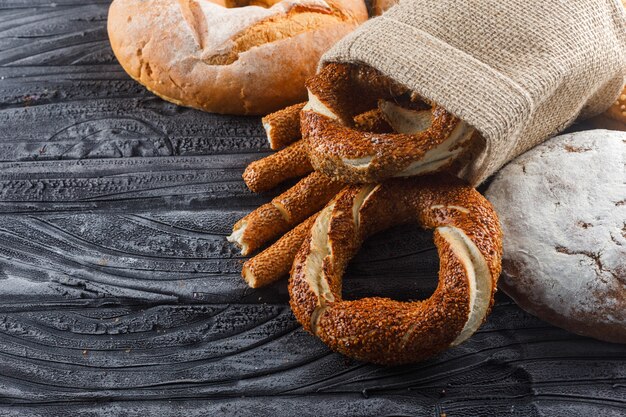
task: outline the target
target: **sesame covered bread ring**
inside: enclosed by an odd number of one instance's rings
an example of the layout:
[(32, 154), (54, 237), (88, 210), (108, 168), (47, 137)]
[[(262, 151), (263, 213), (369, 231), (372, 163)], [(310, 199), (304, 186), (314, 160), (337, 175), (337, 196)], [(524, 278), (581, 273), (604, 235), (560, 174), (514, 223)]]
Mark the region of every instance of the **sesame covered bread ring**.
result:
[[(356, 359), (387, 365), (416, 362), (436, 354), (469, 338), (483, 322), (491, 307), (501, 267), (502, 237), (497, 216), (490, 203), (474, 189), (453, 178), (438, 179), (422, 177), (407, 179), (396, 179), (377, 185), (355, 185), (346, 187), (319, 214), (296, 256), (292, 269), (289, 287), (291, 308), (304, 329), (317, 336), (332, 349)], [(350, 260), (368, 236), (392, 226), (416, 221), (425, 228), (434, 228), (434, 239), (440, 258), (439, 285), (429, 300), (404, 302), (377, 297), (348, 301), (342, 299), (342, 276)]]
[(301, 139), (300, 116), (300, 112), (306, 103), (299, 103), (274, 112), (262, 118), (262, 122), (270, 148), (273, 150), (280, 150)]
[(231, 235), (226, 239), (241, 248), (241, 255), (247, 256), (284, 234), (319, 210), (341, 190), (342, 184), (318, 172), (313, 172), (302, 179), (295, 185), (269, 202), (259, 207), (235, 223)]
[(242, 276), (248, 285), (252, 288), (258, 288), (269, 284), (288, 275), (295, 256), (317, 216), (317, 212), (284, 235), (274, 243), (263, 251), (245, 262), (242, 269)]
[(313, 170), (308, 158), (307, 147), (305, 141), (299, 140), (278, 152), (256, 161), (251, 162), (244, 171), (242, 177), (250, 190), (257, 193), (267, 191), (275, 187), (282, 182), (292, 178), (301, 177), (309, 173)]
[[(303, 138), (308, 141), (310, 161), (315, 170), (348, 183), (368, 183), (379, 182), (387, 178), (420, 175), (445, 170), (466, 151), (473, 132), (471, 127), (436, 104), (427, 110), (412, 110), (393, 103), (398, 96), (407, 95), (408, 91), (371, 68), (349, 64), (327, 64), (318, 75), (306, 81), (310, 100), (301, 113), (301, 125)], [(394, 131), (390, 133), (386, 132), (364, 131), (355, 127), (355, 117), (374, 108), (378, 107)]]

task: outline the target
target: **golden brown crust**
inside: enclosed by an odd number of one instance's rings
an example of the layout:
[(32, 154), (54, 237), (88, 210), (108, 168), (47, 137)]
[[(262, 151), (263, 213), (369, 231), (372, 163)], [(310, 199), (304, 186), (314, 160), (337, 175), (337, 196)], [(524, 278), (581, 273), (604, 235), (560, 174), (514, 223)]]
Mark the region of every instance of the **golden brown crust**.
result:
[(373, 0), (371, 8), (372, 10), (372, 14), (375, 16), (379, 16), (381, 15), (394, 5), (398, 4), (399, 0)]
[(341, 183), (330, 178), (319, 172), (314, 172), (309, 175), (298, 182), (296, 185), (272, 200), (272, 203), (281, 210), (285, 218), (291, 225), (295, 225), (301, 222), (324, 206), (343, 186)]
[(242, 256), (247, 256), (253, 253), (262, 247), (268, 242), (273, 240), (290, 229), (290, 225), (285, 219), (281, 211), (276, 208), (272, 203), (268, 203), (259, 207), (249, 214), (237, 222), (233, 228), (234, 235), (236, 231), (242, 230), (243, 232), (239, 240), (229, 239), (234, 243), (240, 244)]
[(341, 188), (342, 184), (327, 177), (320, 173), (313, 172), (286, 191), (273, 199), (270, 203), (265, 204), (238, 221), (233, 227), (233, 231), (228, 240), (240, 246), (242, 250), (242, 255), (246, 256), (256, 251), (269, 242), (274, 240), (300, 223), (323, 207)]
[[(480, 259), (485, 263), (484, 273), (490, 289), (481, 296), (486, 309), (475, 324), (476, 328), (484, 318), (492, 304), (501, 267), (502, 237), (497, 216), (488, 201), (472, 188), (453, 178), (424, 177), (419, 179), (395, 179), (378, 186), (351, 186), (345, 188), (320, 214), (296, 256), (293, 266), (289, 286), (291, 307), (296, 317), (306, 330), (315, 334), (334, 350), (358, 359), (383, 364), (397, 364), (413, 362), (433, 355), (458, 342), (469, 319), (471, 281), (467, 266), (458, 252), (458, 245), (444, 236), (444, 231), (455, 230), (475, 249), (474, 274), (480, 275)], [(369, 298), (353, 301), (343, 301), (341, 294), (341, 278), (348, 263), (368, 236), (389, 226), (416, 221), (426, 228), (435, 228), (435, 241), (440, 257), (439, 285), (431, 298), (417, 302), (400, 302), (383, 298)], [(327, 232), (327, 241), (319, 242), (320, 230)], [(320, 254), (324, 258), (317, 264)]]
[(301, 139), (300, 122), (300, 112), (306, 103), (306, 101), (277, 111), (262, 118), (262, 123), (266, 132), (268, 141), (272, 150), (279, 150)]
[(374, 133), (393, 133), (393, 129), (386, 120), (381, 110), (377, 108), (360, 114), (354, 117), (355, 128), (359, 130)]
[(245, 262), (242, 271), (242, 276), (247, 283), (252, 288), (257, 288), (268, 285), (285, 276), (287, 276), (293, 263), (295, 256), (317, 216), (316, 213), (287, 233), (273, 244), (262, 252)]
[[(108, 32), (112, 48), (119, 61), (129, 75), (159, 96), (175, 103), (213, 112), (237, 114), (264, 114), (306, 99), (304, 81), (315, 72), (316, 65), (323, 52), (367, 18), (363, 0), (302, 0), (297, 3), (277, 2), (270, 8), (225, 8), (217, 2), (212, 3), (189, 0), (115, 0), (109, 9)], [(220, 22), (214, 18), (218, 15), (229, 16)]]
[[(425, 103), (412, 95), (409, 91), (370, 67), (359, 65), (332, 63), (327, 65), (314, 77), (308, 80), (309, 102), (301, 112), (301, 126), (303, 139), (307, 141), (310, 161), (314, 169), (347, 183), (376, 183), (391, 177), (404, 177), (442, 171), (448, 169), (466, 150), (470, 143), (472, 129), (440, 106), (434, 105), (427, 111), (422, 109)], [(381, 124), (375, 125), (368, 121), (376, 130), (368, 131), (362, 130), (364, 114), (372, 118), (380, 113), (393, 129), (391, 133), (384, 132), (385, 126)], [(379, 113), (371, 109), (378, 107)]]
[(371, 67), (362, 65), (338, 63), (329, 63), (324, 66), (320, 72), (306, 81), (306, 86), (309, 92), (309, 97), (314, 96), (323, 104), (334, 112), (341, 123), (351, 127), (355, 116), (375, 108), (379, 99), (396, 97), (408, 92), (407, 88), (384, 76), (378, 71)]
[[(430, 128), (415, 135), (392, 133), (363, 132), (344, 125), (321, 114), (306, 110), (302, 112), (302, 123), (306, 125), (305, 138), (308, 142), (309, 159), (316, 170), (349, 183), (373, 183), (398, 175), (416, 161), (422, 159), (427, 152), (444, 143), (459, 124), (459, 120), (441, 108), (437, 107), (433, 109), (433, 120)], [(368, 158), (366, 163), (354, 164), (348, 162), (355, 160), (359, 161), (364, 158)], [(460, 145), (465, 146), (467, 141)]]
[(306, 143), (301, 140), (290, 145), (286, 148), (278, 152), (251, 163), (247, 166), (243, 174), (244, 181), (250, 190), (254, 192), (261, 192), (268, 191), (287, 179), (301, 177), (311, 172), (313, 169), (309, 161)]

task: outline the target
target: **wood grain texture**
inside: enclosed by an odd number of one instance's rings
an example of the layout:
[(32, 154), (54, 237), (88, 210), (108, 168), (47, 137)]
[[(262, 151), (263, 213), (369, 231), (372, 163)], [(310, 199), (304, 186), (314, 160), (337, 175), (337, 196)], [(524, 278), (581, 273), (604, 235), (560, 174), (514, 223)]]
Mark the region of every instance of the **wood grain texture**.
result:
[[(285, 281), (257, 290), (248, 289), (239, 277), (242, 259), (224, 239), (235, 220), (273, 196), (248, 193), (240, 177), (246, 164), (268, 152), (259, 119), (213, 115), (174, 106), (156, 98), (128, 78), (116, 63), (107, 43), (105, 25), (108, 2), (0, 0), (0, 416), (204, 416), (208, 415), (349, 416), (485, 415), (490, 416), (620, 416), (626, 414), (626, 348), (580, 337), (548, 325), (525, 313), (501, 294), (489, 320), (468, 342), (435, 358), (413, 366), (385, 368), (352, 361), (328, 351), (322, 343), (302, 331), (289, 310)], [(368, 241), (350, 267), (345, 282), (347, 299), (379, 294), (403, 300), (425, 298), (434, 290), (438, 263), (430, 235), (413, 227), (388, 231)]]

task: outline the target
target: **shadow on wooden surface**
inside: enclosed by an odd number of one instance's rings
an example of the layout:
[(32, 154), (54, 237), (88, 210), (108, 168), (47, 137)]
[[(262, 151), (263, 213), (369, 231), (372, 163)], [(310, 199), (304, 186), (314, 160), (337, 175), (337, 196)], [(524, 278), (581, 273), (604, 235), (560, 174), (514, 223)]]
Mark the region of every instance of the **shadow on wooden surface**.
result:
[[(242, 258), (224, 239), (235, 220), (272, 195), (252, 195), (239, 178), (245, 165), (268, 150), (257, 118), (217, 116), (178, 107), (155, 98), (128, 78), (116, 62), (107, 44), (105, 25), (108, 1), (0, 1), (0, 416), (153, 415), (173, 416), (238, 415), (312, 416), (421, 415), (617, 416), (626, 413), (626, 351), (623, 347), (576, 336), (528, 316), (501, 294), (488, 322), (468, 342), (433, 359), (413, 366), (385, 368), (352, 361), (328, 351), (322, 343), (302, 331), (288, 309), (285, 281), (261, 290), (249, 290), (239, 278)], [(437, 262), (430, 235), (414, 228), (388, 231), (368, 242), (350, 268), (345, 286), (348, 298), (377, 294), (401, 299), (426, 298), (434, 288)]]

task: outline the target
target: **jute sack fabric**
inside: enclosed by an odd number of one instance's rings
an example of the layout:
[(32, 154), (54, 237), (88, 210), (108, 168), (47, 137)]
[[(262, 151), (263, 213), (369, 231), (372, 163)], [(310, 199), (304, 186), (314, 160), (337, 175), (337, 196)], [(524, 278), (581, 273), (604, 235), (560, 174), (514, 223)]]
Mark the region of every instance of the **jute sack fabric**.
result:
[(374, 18), (340, 41), (324, 55), (320, 65), (330, 62), (349, 62), (369, 65), (421, 95), (439, 104), (477, 129), (486, 141), (478, 157), (460, 174), (476, 186), (510, 160), (569, 126), (577, 117), (590, 117), (608, 108), (616, 98), (622, 88), (626, 74), (626, 13), (619, 0), (403, 0), (380, 17)]

